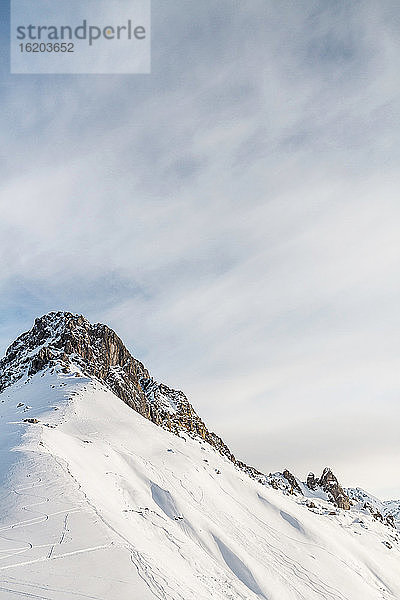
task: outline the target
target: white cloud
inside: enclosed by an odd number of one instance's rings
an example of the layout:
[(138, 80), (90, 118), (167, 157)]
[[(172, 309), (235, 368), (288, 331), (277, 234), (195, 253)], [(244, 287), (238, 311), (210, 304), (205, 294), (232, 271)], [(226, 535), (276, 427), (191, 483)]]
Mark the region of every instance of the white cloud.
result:
[[(245, 7), (222, 1), (184, 9), (184, 3), (154, 7), (153, 76), (130, 78), (12, 79), (3, 102), (5, 169), (2, 178), (0, 280), (4, 345), (39, 313), (65, 307), (111, 324), (155, 375), (188, 392), (199, 412), (229, 440), (237, 454), (267, 470), (287, 465), (301, 472), (329, 463), (351, 483), (360, 483), (378, 493), (400, 488), (400, 480), (393, 481), (393, 465), (400, 447), (392, 424), (384, 434), (371, 434), (379, 414), (393, 424), (399, 422), (396, 332), (399, 324), (398, 163), (399, 39), (388, 16), (400, 13), (394, 3), (320, 7), (319, 3), (246, 3)], [(174, 40), (167, 34), (174, 23)]]

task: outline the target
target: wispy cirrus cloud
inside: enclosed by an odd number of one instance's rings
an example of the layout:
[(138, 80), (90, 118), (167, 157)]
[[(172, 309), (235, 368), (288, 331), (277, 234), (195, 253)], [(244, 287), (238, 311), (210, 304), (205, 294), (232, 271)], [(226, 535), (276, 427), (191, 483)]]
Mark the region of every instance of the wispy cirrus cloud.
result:
[[(399, 390), (396, 337), (399, 324), (398, 151), (400, 39), (396, 28), (400, 15), (397, 3), (295, 3), (236, 2), (222, 0), (189, 7), (183, 2), (153, 5), (153, 75), (130, 77), (4, 77), (2, 92), (2, 154), (0, 299), (3, 348), (39, 314), (58, 307), (85, 313), (90, 319), (109, 322), (158, 377), (185, 389), (202, 415), (227, 439), (237, 454), (268, 471), (288, 464), (301, 473), (330, 462), (347, 480), (386, 494), (400, 490), (400, 481), (394, 482), (393, 465), (400, 447), (392, 429), (381, 416), (379, 433), (374, 427), (377, 411), (391, 423), (399, 422), (399, 409), (394, 399)], [(376, 476), (376, 456), (382, 457), (380, 476)]]

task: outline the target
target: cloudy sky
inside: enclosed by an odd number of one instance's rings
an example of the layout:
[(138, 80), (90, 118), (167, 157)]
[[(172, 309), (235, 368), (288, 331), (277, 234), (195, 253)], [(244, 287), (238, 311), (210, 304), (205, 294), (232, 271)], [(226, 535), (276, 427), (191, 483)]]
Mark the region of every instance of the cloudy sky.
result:
[(287, 467), (302, 476), (330, 465), (346, 485), (360, 485), (383, 497), (400, 497), (399, 463), (400, 459), (399, 263), (400, 255), (399, 145), (400, 133), (400, 7), (397, 1), (207, 0), (200, 2), (153, 0), (153, 66), (151, 75), (112, 76), (43, 76), (9, 75), (8, 14), (2, 14), (1, 90), (0, 351), (40, 314), (63, 308), (111, 325), (158, 379), (184, 390), (206, 422), (224, 438), (238, 457), (268, 472)]

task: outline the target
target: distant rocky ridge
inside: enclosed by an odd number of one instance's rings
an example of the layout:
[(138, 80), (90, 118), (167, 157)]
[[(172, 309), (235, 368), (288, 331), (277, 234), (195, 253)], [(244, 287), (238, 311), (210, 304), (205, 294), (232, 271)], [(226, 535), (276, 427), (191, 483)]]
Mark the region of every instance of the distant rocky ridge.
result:
[(133, 409), (157, 425), (177, 435), (185, 433), (205, 441), (247, 474), (260, 482), (281, 490), (285, 493), (308, 497), (319, 497), (325, 499), (338, 508), (348, 510), (355, 502), (375, 518), (388, 525), (394, 526), (396, 518), (400, 518), (400, 503), (384, 506), (363, 497), (359, 489), (344, 490), (330, 469), (326, 468), (319, 479), (311, 472), (306, 482), (302, 482), (288, 471), (266, 475), (238, 460), (219, 436), (209, 430), (195, 411), (183, 392), (175, 390), (154, 380), (142, 363), (132, 356), (116, 333), (105, 325), (91, 323), (82, 316), (66, 312), (52, 312), (36, 320), (31, 330), (21, 335), (8, 349), (5, 356), (0, 362), (0, 392), (24, 377), (30, 377), (46, 368), (55, 368), (96, 378)]
[(336, 506), (345, 510), (349, 510), (351, 502), (349, 497), (339, 483), (336, 477), (328, 467), (323, 472), (321, 478), (317, 479), (313, 473), (308, 474), (307, 485), (309, 489), (314, 490), (319, 487), (326, 492)]
[(325, 468), (320, 478), (316, 478), (313, 473), (309, 473), (306, 482), (302, 482), (286, 469), (281, 473), (269, 474), (268, 479), (268, 483), (273, 487), (284, 491), (291, 494), (302, 495), (306, 497), (317, 497), (328, 500), (336, 507), (346, 510), (349, 510), (352, 504), (351, 500), (349, 496), (339, 483), (336, 477), (329, 468)]
[(392, 527), (396, 527), (400, 522), (400, 500), (386, 501), (382, 501), (376, 498), (361, 488), (347, 488), (346, 492), (351, 501), (353, 506), (356, 506), (359, 510), (363, 510), (369, 513), (374, 519)]

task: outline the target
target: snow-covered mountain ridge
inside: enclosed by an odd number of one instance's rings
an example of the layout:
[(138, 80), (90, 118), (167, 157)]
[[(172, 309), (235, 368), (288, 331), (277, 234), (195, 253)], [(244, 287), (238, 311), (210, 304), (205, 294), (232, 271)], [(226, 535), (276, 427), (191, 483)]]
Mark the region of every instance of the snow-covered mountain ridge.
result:
[[(31, 376), (47, 367), (58, 367), (68, 371), (72, 364), (77, 365), (85, 375), (95, 378), (105, 385), (133, 409), (156, 424), (177, 434), (182, 430), (202, 438), (235, 463), (236, 459), (227, 447), (217, 435), (209, 431), (196, 413), (184, 394), (154, 380), (142, 363), (130, 354), (119, 337), (107, 326), (100, 324), (93, 325), (82, 316), (64, 312), (52, 312), (36, 320), (31, 330), (21, 335), (8, 349), (5, 356), (0, 362), (0, 392), (25, 376)], [(248, 468), (254, 475), (257, 470)]]
[[(31, 376), (47, 367), (57, 366), (67, 372), (71, 369), (71, 365), (78, 365), (84, 375), (96, 378), (138, 413), (160, 426), (179, 435), (179, 431), (184, 431), (207, 442), (235, 464), (261, 483), (267, 483), (288, 492), (307, 496), (311, 493), (316, 492), (339, 508), (348, 510), (353, 502), (361, 502), (355, 492), (345, 492), (330, 469), (326, 469), (318, 480), (311, 472), (305, 482), (301, 482), (288, 471), (268, 476), (238, 460), (219, 436), (209, 430), (195, 411), (183, 392), (174, 390), (154, 380), (142, 363), (132, 356), (118, 336), (108, 326), (101, 324), (93, 325), (81, 315), (58, 311), (50, 313), (36, 320), (31, 330), (23, 334), (10, 346), (0, 364), (0, 392), (25, 376)], [(372, 515), (386, 524), (394, 526), (394, 519), (399, 517), (399, 507), (394, 503), (388, 505), (366, 502)]]
[(184, 431), (207, 442), (249, 475), (264, 484), (268, 484), (287, 493), (321, 497), (329, 501), (337, 507), (347, 510), (355, 503), (368, 510), (377, 519), (390, 526), (395, 526), (395, 520), (399, 519), (399, 505), (394, 501), (388, 503), (380, 502), (367, 494), (367, 498), (362, 499), (358, 490), (344, 490), (330, 469), (326, 468), (319, 479), (313, 473), (309, 474), (306, 482), (301, 482), (287, 470), (266, 476), (255, 468), (249, 466), (237, 459), (221, 438), (209, 430), (195, 411), (183, 392), (174, 390), (163, 384), (158, 383), (140, 361), (134, 358), (114, 331), (102, 324), (92, 324), (81, 315), (60, 311), (50, 313), (36, 320), (31, 330), (21, 335), (8, 349), (5, 356), (0, 362), (0, 392), (23, 377), (30, 377), (48, 367), (57, 368), (69, 372), (72, 365), (77, 365), (83, 374), (97, 379), (134, 410), (154, 423), (178, 435)]
[(368, 510), (374, 518), (390, 526), (400, 528), (400, 500), (388, 500), (382, 501), (360, 488), (349, 488), (345, 490), (354, 505), (364, 510)]
[(62, 600), (72, 598), (115, 599), (223, 600), (267, 598), (271, 600), (371, 600), (400, 598), (400, 553), (399, 532), (385, 520), (399, 504), (381, 503), (357, 488), (344, 490), (328, 468), (319, 479), (310, 474), (304, 483), (288, 472), (264, 475), (236, 460), (219, 438), (208, 431), (183, 394), (158, 384), (139, 361), (133, 358), (113, 331), (102, 325), (91, 325), (82, 317), (64, 313), (52, 313), (36, 321), (33, 329), (16, 340), (0, 363), (0, 600), (17, 597)]

